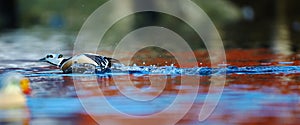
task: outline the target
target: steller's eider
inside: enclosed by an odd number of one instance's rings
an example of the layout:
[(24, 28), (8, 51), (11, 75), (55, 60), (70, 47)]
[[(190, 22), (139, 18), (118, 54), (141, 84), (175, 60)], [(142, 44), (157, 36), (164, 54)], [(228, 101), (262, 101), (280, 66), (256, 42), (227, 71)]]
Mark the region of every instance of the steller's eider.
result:
[(90, 64), (94, 66), (100, 67), (103, 73), (104, 72), (112, 66), (112, 64), (117, 63), (121, 63), (116, 59), (98, 55), (96, 54), (85, 53), (85, 54), (76, 55), (72, 57), (66, 58), (64, 58), (62, 54), (47, 54), (46, 57), (45, 57), (39, 60), (42, 61), (47, 62), (53, 65), (57, 66), (65, 73), (72, 73), (72, 65), (75, 64)]

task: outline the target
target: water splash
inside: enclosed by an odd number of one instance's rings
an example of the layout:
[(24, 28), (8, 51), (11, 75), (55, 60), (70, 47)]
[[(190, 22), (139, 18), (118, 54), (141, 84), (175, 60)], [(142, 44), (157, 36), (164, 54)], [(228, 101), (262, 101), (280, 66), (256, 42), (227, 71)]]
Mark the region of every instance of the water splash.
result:
[[(224, 68), (223, 67), (217, 68), (203, 67), (183, 68), (178, 68), (174, 66), (163, 66), (159, 67), (155, 66), (140, 66), (134, 65), (132, 66), (120, 66), (115, 68), (111, 70), (111, 74), (115, 73), (119, 73), (140, 74), (149, 74), (170, 75), (199, 75), (203, 76), (212, 75), (236, 74), (286, 74), (299, 73), (300, 71), (300, 67), (298, 66), (250, 66), (246, 67), (228, 66)], [(97, 74), (97, 69), (96, 72)]]
[(291, 74), (300, 73), (300, 66), (251, 66), (243, 67), (231, 66), (215, 68), (207, 67), (180, 68), (173, 66), (136, 66), (138, 65), (129, 66), (121, 65), (113, 67), (110, 69), (106, 69), (104, 70), (100, 67), (95, 67), (88, 65), (73, 65), (74, 71), (77, 71), (72, 74), (63, 74), (63, 72), (58, 69), (46, 67), (34, 67), (22, 69), (8, 69), (1, 71), (0, 72), (4, 72), (10, 70), (17, 71), (27, 76), (89, 76), (94, 74), (99, 76), (124, 75), (132, 74), (137, 75), (168, 75), (177, 76), (192, 75), (205, 76), (213, 75), (236, 74)]

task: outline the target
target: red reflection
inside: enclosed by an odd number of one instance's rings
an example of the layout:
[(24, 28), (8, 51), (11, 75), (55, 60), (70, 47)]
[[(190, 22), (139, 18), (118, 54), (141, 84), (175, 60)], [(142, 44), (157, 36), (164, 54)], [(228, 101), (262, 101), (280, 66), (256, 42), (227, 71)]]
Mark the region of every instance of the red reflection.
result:
[[(213, 113), (203, 124), (227, 124), (250, 125), (265, 125), (263, 124), (278, 125), (285, 124), (292, 125), (296, 125), (300, 123), (300, 101), (299, 97), (300, 91), (300, 73), (288, 74), (232, 74), (228, 74), (224, 91), (221, 99), (217, 108)], [(260, 49), (246, 50), (236, 49), (226, 51), (227, 61), (227, 65), (238, 66), (256, 66), (287, 65), (300, 65), (300, 58), (297, 54), (289, 56), (273, 55), (271, 51), (264, 49)], [(210, 81), (210, 76), (197, 76), (197, 78), (200, 82), (197, 100), (195, 101), (193, 106), (185, 116), (185, 117), (176, 123), (180, 124), (201, 124), (198, 120), (198, 115), (204, 102), (204, 99), (209, 89)], [(136, 54), (132, 60), (125, 57), (120, 60), (130, 60), (132, 64), (143, 65), (155, 65), (160, 66), (173, 64), (178, 67), (177, 60), (169, 53), (153, 54), (148, 50), (144, 50)], [(83, 97), (99, 96), (97, 92), (99, 88), (102, 90), (104, 96), (116, 97), (123, 96), (116, 86), (115, 81), (111, 78), (97, 78), (97, 86), (86, 86), (83, 84), (84, 91), (89, 91), (90, 93), (80, 96)], [(178, 95), (178, 89), (182, 85), (180, 76), (174, 77), (168, 76), (164, 79), (166, 80), (166, 85), (161, 95), (165, 95), (169, 94), (174, 95)], [(134, 120), (130, 118), (127, 119), (113, 114), (97, 116), (96, 119), (101, 119), (105, 123), (112, 123), (133, 124)], [(130, 75), (129, 78), (133, 82), (135, 87), (139, 89), (144, 89), (149, 87), (152, 84), (147, 75), (141, 76), (136, 76)], [(194, 52), (197, 58), (199, 66), (210, 66), (209, 56), (207, 52), (199, 50)], [(168, 115), (164, 117), (159, 117), (143, 120), (144, 125), (151, 124), (164, 124), (163, 120), (168, 119)], [(97, 124), (88, 114), (82, 113), (84, 114), (79, 114), (80, 120), (79, 124)], [(182, 53), (180, 58), (188, 65), (190, 64), (190, 57)], [(128, 76), (117, 76), (118, 82), (121, 82), (125, 87), (127, 86), (126, 81), (121, 80)], [(189, 84), (191, 86), (184, 88), (184, 92), (189, 93), (189, 87), (199, 87), (197, 85)], [(87, 83), (96, 81), (86, 81)], [(172, 116), (177, 114), (168, 114)], [(162, 123), (158, 123), (157, 121), (162, 121)]]

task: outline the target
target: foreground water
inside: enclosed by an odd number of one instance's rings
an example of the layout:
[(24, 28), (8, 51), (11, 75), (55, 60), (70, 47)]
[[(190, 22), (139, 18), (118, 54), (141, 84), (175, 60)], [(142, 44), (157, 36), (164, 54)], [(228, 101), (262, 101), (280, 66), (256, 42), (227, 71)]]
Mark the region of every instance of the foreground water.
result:
[[(179, 68), (177, 63), (169, 56), (160, 56), (156, 57), (150, 50), (141, 52), (140, 55), (151, 55), (153, 58), (138, 56), (131, 61), (137, 65), (123, 66), (109, 73), (95, 74), (64, 74), (54, 66), (35, 61), (46, 53), (52, 51), (57, 52), (63, 48), (65, 54), (71, 54), (70, 50), (66, 49), (67, 44), (62, 44), (61, 40), (66, 36), (54, 35), (52, 37), (40, 39), (36, 37), (25, 39), (30, 36), (17, 34), (18, 39), (12, 34), (0, 38), (1, 49), (0, 74), (13, 71), (18, 72), (30, 79), (32, 91), (27, 97), (27, 106), (25, 110), (16, 115), (19, 110), (5, 109), (0, 109), (0, 124), (76, 124), (80, 125), (85, 124), (96, 124), (95, 120), (104, 124), (133, 124), (141, 122), (144, 124), (158, 124), (169, 123), (168, 120), (174, 120), (174, 117), (183, 113), (190, 103), (192, 103), (191, 108), (180, 121), (173, 121), (178, 124), (229, 124), (246, 125), (253, 124), (294, 125), (299, 124), (300, 120), (300, 84), (299, 80), (300, 76), (300, 57), (297, 53), (290, 56), (285, 56), (277, 55), (266, 49), (239, 50), (239, 49), (226, 51), (227, 58), (227, 62), (219, 65), (219, 67), (210, 67), (207, 51), (194, 51), (199, 63), (198, 66), (192, 66), (188, 68)], [(205, 121), (199, 122), (198, 118), (211, 84), (212, 78), (217, 79), (224, 75), (226, 76), (223, 92), (216, 108)], [(180, 100), (179, 107), (162, 116), (155, 116), (153, 115), (161, 112), (168, 107), (174, 104), (178, 96)], [(60, 41), (58, 42), (47, 42), (54, 46), (47, 50), (48, 45), (44, 45), (41, 41), (48, 41)], [(216, 84), (221, 88), (223, 82), (217, 80)], [(187, 61), (184, 63), (189, 64), (189, 58), (183, 54)], [(27, 43), (22, 46), (19, 45), (20, 41)], [(121, 111), (126, 117), (118, 115)], [(127, 57), (120, 60), (129, 60)], [(196, 93), (195, 99), (191, 98)], [(217, 94), (217, 92), (212, 92), (212, 94)], [(107, 104), (111, 104), (107, 108)], [(12, 49), (17, 51), (12, 52)], [(34, 45), (39, 47), (32, 47)]]

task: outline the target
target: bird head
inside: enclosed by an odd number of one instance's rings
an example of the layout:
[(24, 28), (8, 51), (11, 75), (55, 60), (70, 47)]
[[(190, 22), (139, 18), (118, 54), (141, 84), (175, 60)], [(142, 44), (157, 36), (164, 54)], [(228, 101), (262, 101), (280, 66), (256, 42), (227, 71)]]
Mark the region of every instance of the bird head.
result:
[(62, 54), (47, 54), (45, 57), (40, 59), (40, 61), (47, 62), (53, 65), (58, 66), (59, 66), (59, 65), (63, 60), (64, 59)]

